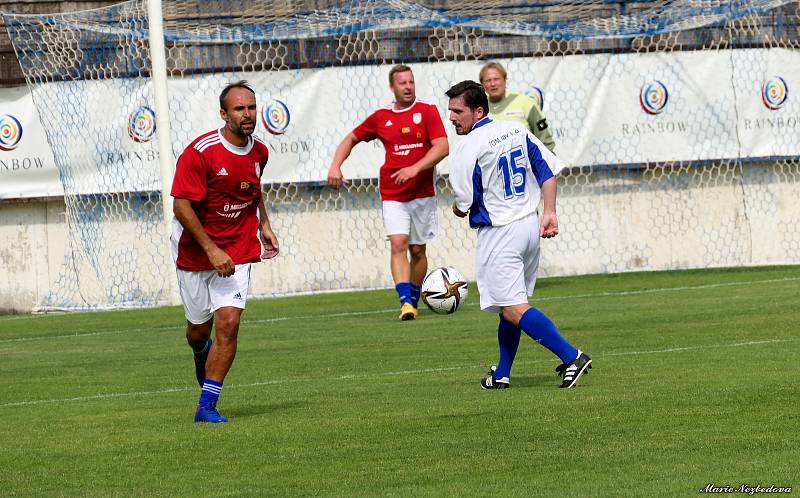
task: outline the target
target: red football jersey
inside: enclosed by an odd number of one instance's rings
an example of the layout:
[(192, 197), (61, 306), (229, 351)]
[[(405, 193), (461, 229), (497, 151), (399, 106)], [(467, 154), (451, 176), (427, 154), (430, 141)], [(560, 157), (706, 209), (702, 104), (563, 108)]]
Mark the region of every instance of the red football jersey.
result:
[[(268, 159), (268, 147), (254, 135), (245, 147), (237, 147), (225, 140), (218, 129), (201, 135), (188, 146), (178, 159), (171, 193), (173, 197), (191, 200), (193, 208), (206, 233), (217, 246), (228, 254), (235, 264), (240, 264), (260, 261), (261, 246), (258, 237), (258, 203), (262, 202), (260, 178)], [(213, 268), (206, 254), (189, 232), (184, 230), (178, 221), (174, 219), (172, 239), (178, 268), (191, 271), (209, 270)]]
[(390, 177), (395, 171), (414, 164), (431, 149), (431, 141), (437, 138), (446, 137), (445, 129), (437, 109), (434, 105), (416, 101), (410, 107), (396, 111), (392, 105), (379, 109), (353, 130), (353, 134), (361, 141), (370, 141), (376, 138), (380, 139), (386, 151), (384, 164), (380, 168), (379, 184), (382, 199), (403, 202), (435, 195), (435, 168), (428, 169), (404, 184), (398, 184)]

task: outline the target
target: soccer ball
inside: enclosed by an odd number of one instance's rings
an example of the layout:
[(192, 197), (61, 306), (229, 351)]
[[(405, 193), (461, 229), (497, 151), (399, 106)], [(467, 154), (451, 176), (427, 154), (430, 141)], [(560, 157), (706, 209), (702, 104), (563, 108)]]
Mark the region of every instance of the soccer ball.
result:
[(458, 310), (466, 300), (468, 296), (468, 283), (465, 277), (457, 270), (451, 267), (438, 267), (431, 271), (425, 278), (421, 287), (421, 293), (422, 299), (429, 308), (434, 312), (440, 314), (451, 314)]

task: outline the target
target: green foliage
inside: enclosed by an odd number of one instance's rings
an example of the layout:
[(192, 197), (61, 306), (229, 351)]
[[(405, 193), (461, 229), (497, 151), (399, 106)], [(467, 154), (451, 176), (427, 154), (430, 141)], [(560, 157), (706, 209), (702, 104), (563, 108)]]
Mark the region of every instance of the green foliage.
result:
[(800, 318), (800, 266), (606, 275), (541, 280), (532, 302), (551, 317), (570, 341), (593, 356), (594, 368), (574, 390), (560, 390), (553, 368), (560, 362), (545, 349), (523, 336), (508, 391), (482, 391), (477, 383), (497, 355), (495, 315), (478, 311), (475, 287), (465, 309), (444, 317), (423, 309), (417, 321), (399, 322), (393, 291), (338, 293), (249, 302), (244, 316), (237, 359), (225, 383), (219, 408), (232, 422), (217, 426), (193, 424), (193, 410), (198, 394), (180, 308), (0, 318), (0, 448), (0, 494), (12, 496), (580, 496), (694, 496), (707, 485), (797, 485), (797, 401), (800, 397), (800, 339), (795, 335)]

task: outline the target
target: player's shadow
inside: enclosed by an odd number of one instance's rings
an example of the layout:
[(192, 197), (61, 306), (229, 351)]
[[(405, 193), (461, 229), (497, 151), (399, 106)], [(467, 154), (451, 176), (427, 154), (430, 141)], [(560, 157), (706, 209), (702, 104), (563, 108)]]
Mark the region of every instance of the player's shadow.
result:
[(561, 378), (554, 373), (552, 375), (546, 374), (542, 374), (530, 376), (513, 376), (511, 380), (511, 389), (524, 388), (558, 387), (561, 382)]
[(298, 409), (307, 406), (309, 403), (302, 401), (295, 400), (278, 403), (258, 404), (247, 404), (236, 407), (229, 408), (224, 410), (224, 414), (231, 417), (242, 418), (253, 417)]

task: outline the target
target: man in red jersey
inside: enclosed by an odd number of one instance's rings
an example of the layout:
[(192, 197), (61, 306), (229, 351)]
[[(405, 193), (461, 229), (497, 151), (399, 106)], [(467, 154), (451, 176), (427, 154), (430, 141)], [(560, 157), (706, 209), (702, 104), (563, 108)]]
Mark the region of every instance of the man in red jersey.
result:
[(379, 138), (385, 147), (385, 163), (380, 167), (379, 184), (385, 228), (391, 247), (391, 271), (401, 303), (400, 319), (408, 320), (416, 318), (421, 284), (427, 271), (426, 243), (434, 239), (437, 233), (435, 178), (434, 166), (449, 153), (449, 147), (445, 129), (436, 106), (416, 100), (414, 77), (410, 67), (396, 64), (389, 72), (389, 83), (396, 102), (376, 111), (344, 138), (335, 153), (328, 175), (328, 185), (337, 189), (347, 182), (340, 168), (357, 143)]
[[(171, 237), (173, 256), (176, 263), (180, 293), (184, 306), (187, 325), (186, 338), (194, 353), (196, 378), (201, 386), (201, 395), (195, 415), (195, 422), (228, 422), (217, 410), (216, 406), (224, 379), (235, 358), (240, 317), (246, 305), (251, 263), (278, 256), (278, 240), (271, 228), (262, 197), (260, 178), (268, 159), (268, 147), (254, 134), (257, 114), (255, 93), (244, 80), (225, 87), (220, 95), (220, 115), (225, 124), (222, 128), (205, 133), (193, 141), (184, 151), (178, 160), (171, 193), (174, 198), (173, 232)], [(216, 341), (211, 341), (211, 329), (216, 322)]]

